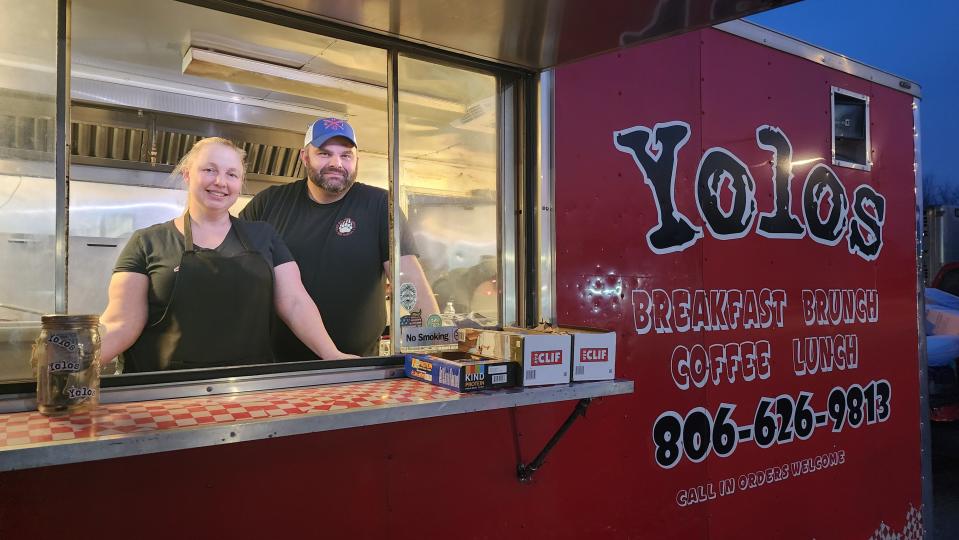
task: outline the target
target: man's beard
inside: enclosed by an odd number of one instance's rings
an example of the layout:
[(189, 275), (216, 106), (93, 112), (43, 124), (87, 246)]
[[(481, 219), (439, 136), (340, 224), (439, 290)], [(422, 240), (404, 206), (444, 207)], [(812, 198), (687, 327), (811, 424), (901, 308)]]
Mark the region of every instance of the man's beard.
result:
[[(325, 167), (318, 171), (311, 167), (307, 167), (307, 175), (310, 181), (318, 187), (331, 194), (337, 194), (342, 193), (349, 189), (355, 181), (359, 167), (355, 167), (351, 174), (347, 174), (346, 170), (341, 168)], [(343, 179), (342, 183), (325, 178), (323, 176), (328, 173), (339, 173)]]

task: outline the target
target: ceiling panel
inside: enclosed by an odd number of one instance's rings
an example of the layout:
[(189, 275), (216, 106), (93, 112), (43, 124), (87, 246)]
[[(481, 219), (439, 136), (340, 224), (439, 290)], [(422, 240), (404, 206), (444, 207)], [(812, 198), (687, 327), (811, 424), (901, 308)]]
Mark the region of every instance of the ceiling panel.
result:
[(473, 0), (260, 0), (261, 3), (352, 26), (480, 58), (535, 70), (539, 70), (622, 47), (745, 16), (796, 1), (791, 0), (485, 0), (480, 2)]

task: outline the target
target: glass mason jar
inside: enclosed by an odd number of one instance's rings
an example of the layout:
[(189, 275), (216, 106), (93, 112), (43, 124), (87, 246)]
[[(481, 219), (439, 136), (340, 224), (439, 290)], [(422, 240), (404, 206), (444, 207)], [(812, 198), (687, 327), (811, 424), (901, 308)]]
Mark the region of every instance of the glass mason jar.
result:
[(52, 416), (89, 411), (97, 406), (99, 395), (100, 336), (98, 330), (99, 320), (97, 315), (46, 315), (41, 318), (42, 329), (34, 345), (32, 359), (37, 381), (37, 398), (38, 410), (43, 414)]

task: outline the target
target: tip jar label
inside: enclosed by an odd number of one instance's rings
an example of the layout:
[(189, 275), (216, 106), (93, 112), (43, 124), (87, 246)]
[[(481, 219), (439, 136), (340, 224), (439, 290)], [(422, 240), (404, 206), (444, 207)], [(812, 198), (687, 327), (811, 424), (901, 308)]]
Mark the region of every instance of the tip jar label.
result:
[(48, 371), (51, 373), (74, 372), (80, 371), (81, 365), (80, 360), (60, 360), (51, 362), (48, 366)]
[(75, 334), (54, 334), (49, 337), (47, 341), (52, 344), (64, 349), (69, 352), (77, 352), (77, 338)]
[(96, 395), (96, 389), (87, 387), (70, 387), (66, 389), (66, 394), (69, 399), (85, 399), (90, 398)]

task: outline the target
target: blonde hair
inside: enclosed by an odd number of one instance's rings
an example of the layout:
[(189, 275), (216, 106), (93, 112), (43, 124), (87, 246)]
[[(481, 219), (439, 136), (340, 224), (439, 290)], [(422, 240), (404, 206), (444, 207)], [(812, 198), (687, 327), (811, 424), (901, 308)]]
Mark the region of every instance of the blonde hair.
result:
[(189, 169), (200, 150), (210, 145), (217, 144), (225, 146), (235, 151), (239, 157), (242, 165), (241, 180), (245, 180), (245, 175), (247, 166), (246, 159), (246, 152), (232, 141), (228, 139), (220, 137), (207, 137), (197, 141), (191, 148), (179, 161), (172, 172), (173, 177), (183, 177), (183, 172)]

